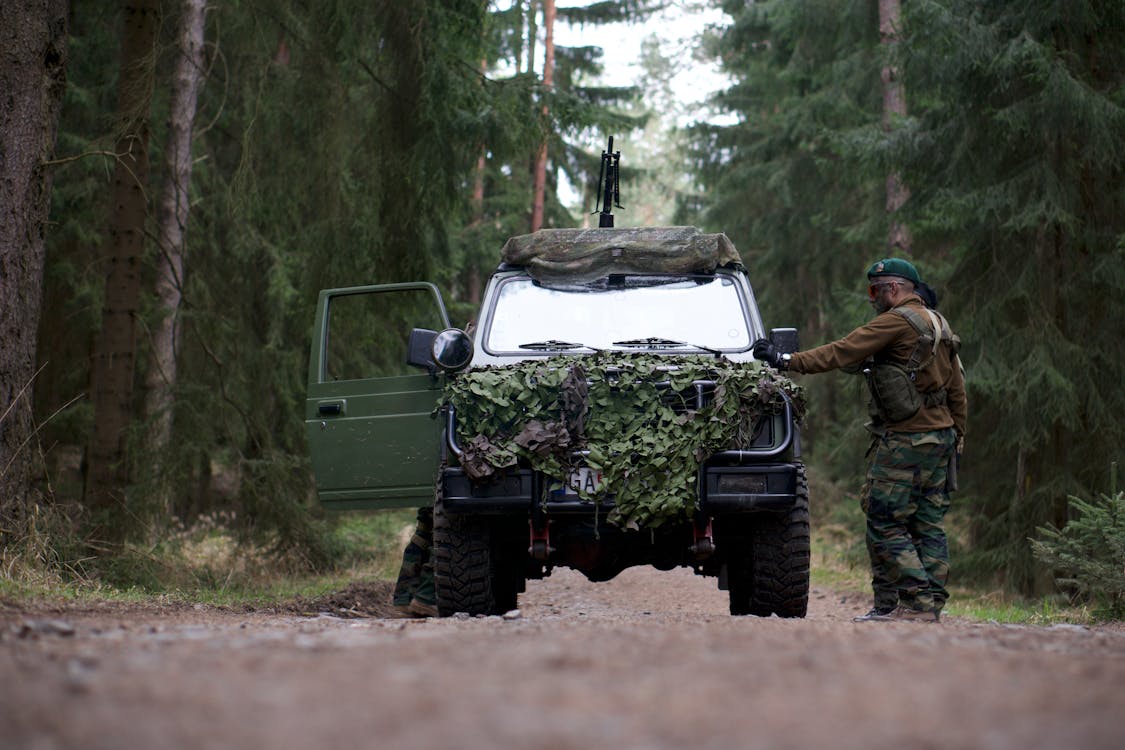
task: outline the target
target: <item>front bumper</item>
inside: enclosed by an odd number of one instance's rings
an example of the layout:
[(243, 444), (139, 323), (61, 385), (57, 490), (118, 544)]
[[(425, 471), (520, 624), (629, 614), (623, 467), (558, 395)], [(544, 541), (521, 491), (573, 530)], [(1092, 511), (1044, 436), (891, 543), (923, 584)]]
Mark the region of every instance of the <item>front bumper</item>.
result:
[[(545, 478), (528, 469), (507, 472), (490, 482), (472, 483), (460, 468), (451, 467), (444, 470), (441, 478), (443, 505), (446, 512), (451, 514), (494, 515), (529, 514), (535, 498), (544, 497), (543, 510), (550, 514), (581, 514), (594, 512), (596, 503), (560, 491), (544, 491)], [(705, 466), (700, 470), (698, 510), (707, 515), (720, 515), (767, 511), (786, 511), (793, 507), (796, 497), (797, 465), (789, 463), (759, 465)], [(613, 507), (613, 498), (607, 495), (597, 505), (601, 512)]]

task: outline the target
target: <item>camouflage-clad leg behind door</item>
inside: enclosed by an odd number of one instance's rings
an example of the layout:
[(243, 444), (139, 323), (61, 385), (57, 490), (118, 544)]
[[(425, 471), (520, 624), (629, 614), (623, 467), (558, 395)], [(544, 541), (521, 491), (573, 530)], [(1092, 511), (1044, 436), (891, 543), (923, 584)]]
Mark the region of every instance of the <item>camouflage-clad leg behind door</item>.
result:
[(393, 593), (393, 605), (402, 607), (409, 606), (427, 571), (432, 578), (430, 556), (433, 534), (432, 508), (426, 507), (418, 510), (414, 534), (404, 550), (399, 574)]
[(887, 433), (878, 440), (869, 465), (862, 505), (867, 516), (867, 546), (871, 561), (876, 608), (892, 608), (898, 604), (919, 609), (941, 609), (948, 597), (945, 587), (949, 572), (948, 548), (943, 522), (950, 503), (945, 487), (947, 465), (954, 446), (954, 430), (943, 430), (915, 433)]

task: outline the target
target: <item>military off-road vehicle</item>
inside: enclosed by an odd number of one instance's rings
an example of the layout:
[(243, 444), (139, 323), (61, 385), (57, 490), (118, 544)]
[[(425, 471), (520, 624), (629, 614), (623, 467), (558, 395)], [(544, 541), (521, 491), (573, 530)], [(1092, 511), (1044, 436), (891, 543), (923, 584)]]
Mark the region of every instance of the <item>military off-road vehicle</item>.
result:
[[(499, 614), (514, 608), (527, 580), (543, 578), (558, 566), (573, 567), (595, 582), (611, 579), (628, 566), (689, 567), (729, 590), (731, 615), (800, 617), (806, 614), (809, 579), (808, 489), (800, 452), (794, 391), (776, 386), (786, 379), (752, 359), (752, 343), (766, 335), (747, 272), (728, 237), (683, 227), (620, 229), (547, 229), (507, 241), (470, 333), (451, 327), (439, 289), (425, 282), (326, 290), (320, 293), (310, 361), (306, 423), (318, 493), (325, 506), (344, 509), (434, 506), (434, 565), (439, 613)], [(725, 429), (735, 411), (715, 412), (713, 405), (733, 403), (731, 373), (749, 373), (761, 406), (748, 428), (728, 431), (730, 444), (680, 446), (680, 437), (701, 426)], [(594, 439), (617, 437), (602, 415), (663, 408), (662, 436), (641, 435), (615, 455)], [(785, 352), (797, 349), (794, 329), (778, 329), (767, 335)], [(520, 372), (521, 389), (503, 391), (506, 373)], [(691, 467), (686, 477), (664, 470), (676, 461)], [(678, 498), (670, 511), (659, 504), (664, 496)], [(633, 505), (623, 511), (626, 489)], [(618, 490), (605, 486), (611, 474)]]

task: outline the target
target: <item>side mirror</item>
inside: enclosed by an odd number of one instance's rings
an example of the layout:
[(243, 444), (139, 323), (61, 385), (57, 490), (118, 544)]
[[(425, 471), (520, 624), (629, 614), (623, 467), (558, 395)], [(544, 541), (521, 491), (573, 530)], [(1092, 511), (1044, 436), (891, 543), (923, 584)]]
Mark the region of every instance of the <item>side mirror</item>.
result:
[(451, 328), (436, 334), (432, 342), (431, 350), (433, 363), (446, 372), (461, 370), (468, 366), (473, 356), (474, 348), (472, 340), (467, 333), (459, 329)]
[(407, 364), (425, 369), (433, 374), (436, 370), (435, 363), (432, 355), (434, 342), (438, 335), (436, 331), (426, 329), (416, 328), (411, 331), (408, 344)]
[(770, 342), (782, 353), (792, 353), (799, 350), (798, 332), (796, 328), (776, 328), (770, 330)]

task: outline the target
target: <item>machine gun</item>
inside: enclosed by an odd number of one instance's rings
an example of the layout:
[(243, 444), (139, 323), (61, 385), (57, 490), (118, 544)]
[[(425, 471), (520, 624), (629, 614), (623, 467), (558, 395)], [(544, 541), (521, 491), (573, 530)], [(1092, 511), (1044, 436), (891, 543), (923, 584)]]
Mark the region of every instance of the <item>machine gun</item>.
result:
[(619, 173), (620, 151), (613, 152), (613, 136), (609, 136), (607, 150), (603, 151), (599, 176), (595, 213), (599, 213), (599, 227), (614, 227), (614, 217), (611, 207), (624, 208), (619, 202)]

